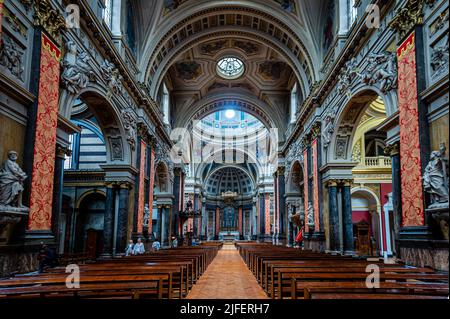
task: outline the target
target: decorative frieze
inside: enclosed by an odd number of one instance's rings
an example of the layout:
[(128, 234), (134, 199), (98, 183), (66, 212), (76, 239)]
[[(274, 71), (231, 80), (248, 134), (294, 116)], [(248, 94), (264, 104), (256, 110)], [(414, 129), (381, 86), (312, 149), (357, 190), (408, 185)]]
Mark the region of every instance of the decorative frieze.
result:
[(108, 87), (108, 95), (110, 98), (113, 94), (116, 95), (120, 95), (123, 93), (122, 86), (122, 82), (123, 78), (119, 71), (115, 66), (114, 64), (105, 59), (100, 69), (103, 80), (107, 83)]
[(95, 75), (92, 68), (90, 64), (91, 59), (87, 52), (83, 51), (81, 52), (77, 52), (77, 45), (72, 41), (68, 41), (66, 44), (66, 48), (67, 52), (61, 64), (63, 71), (61, 76), (62, 84), (66, 87), (67, 91), (75, 95), (79, 93), (83, 89), (87, 87), (89, 83), (95, 81)]
[(396, 54), (389, 52), (384, 52), (382, 53), (369, 53), (368, 59), (369, 63), (367, 67), (363, 72), (358, 75), (365, 84), (372, 85), (379, 84), (381, 92), (386, 93), (389, 91), (397, 88), (397, 81), (398, 77), (397, 64)]

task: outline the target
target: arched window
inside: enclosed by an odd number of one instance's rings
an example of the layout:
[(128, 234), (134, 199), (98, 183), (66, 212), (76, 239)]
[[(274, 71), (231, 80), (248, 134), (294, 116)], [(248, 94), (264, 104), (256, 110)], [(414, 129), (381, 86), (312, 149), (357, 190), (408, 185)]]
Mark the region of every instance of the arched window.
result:
[(290, 112), (290, 123), (294, 123), (296, 120), (296, 116), (298, 100), (298, 90), (297, 83), (296, 83), (293, 88), (291, 93)]
[(170, 124), (170, 116), (169, 112), (170, 98), (169, 92), (165, 84), (163, 84), (163, 93), (162, 102), (164, 118), (164, 123), (166, 124)]
[(112, 22), (112, 10), (113, 0), (105, 0), (105, 7), (104, 11), (103, 18), (108, 27), (111, 28)]

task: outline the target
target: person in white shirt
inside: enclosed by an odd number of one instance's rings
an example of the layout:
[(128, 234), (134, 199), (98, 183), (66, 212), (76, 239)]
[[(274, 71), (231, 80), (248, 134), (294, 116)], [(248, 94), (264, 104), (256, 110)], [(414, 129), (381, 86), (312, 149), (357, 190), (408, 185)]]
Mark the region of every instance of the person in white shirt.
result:
[(156, 239), (152, 246), (152, 249), (155, 251), (159, 251), (161, 249), (161, 245), (159, 241), (157, 240)]
[(133, 240), (130, 240), (128, 245), (127, 246), (125, 254), (126, 256), (130, 256), (133, 255), (134, 248), (134, 244)]
[(133, 249), (133, 254), (136, 255), (143, 255), (145, 252), (145, 248), (141, 238), (138, 238), (137, 243), (135, 245)]

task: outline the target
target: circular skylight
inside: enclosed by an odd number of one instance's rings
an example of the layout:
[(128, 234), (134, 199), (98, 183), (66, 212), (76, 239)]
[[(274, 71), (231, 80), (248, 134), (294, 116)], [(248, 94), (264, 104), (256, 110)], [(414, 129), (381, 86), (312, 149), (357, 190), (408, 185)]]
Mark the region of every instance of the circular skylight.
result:
[(227, 110), (225, 113), (225, 115), (227, 119), (231, 119), (235, 118), (236, 114), (237, 113), (233, 110)]
[(219, 60), (217, 67), (218, 74), (222, 77), (226, 79), (236, 79), (243, 75), (243, 74), (245, 70), (244, 63), (239, 59), (235, 57), (226, 57)]

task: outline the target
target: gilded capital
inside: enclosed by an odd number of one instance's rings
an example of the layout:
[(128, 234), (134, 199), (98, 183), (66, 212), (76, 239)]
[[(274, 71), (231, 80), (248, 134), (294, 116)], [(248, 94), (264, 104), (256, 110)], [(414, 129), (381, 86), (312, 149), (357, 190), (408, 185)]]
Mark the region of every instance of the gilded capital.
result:
[(52, 7), (49, 0), (34, 0), (34, 10), (35, 8), (34, 23), (35, 25), (43, 27), (55, 40), (59, 40), (62, 31), (66, 29), (66, 23), (65, 19), (61, 13), (57, 10)]
[(391, 145), (387, 145), (384, 150), (385, 155), (393, 157), (394, 156), (398, 155), (400, 152), (400, 150), (399, 143), (397, 142)]
[(404, 7), (400, 8), (396, 13), (396, 14), (389, 24), (390, 27), (396, 30), (399, 36), (399, 39), (404, 39), (413, 29), (417, 25), (423, 24), (424, 10), (425, 3), (431, 5), (435, 0), (409, 0)]

